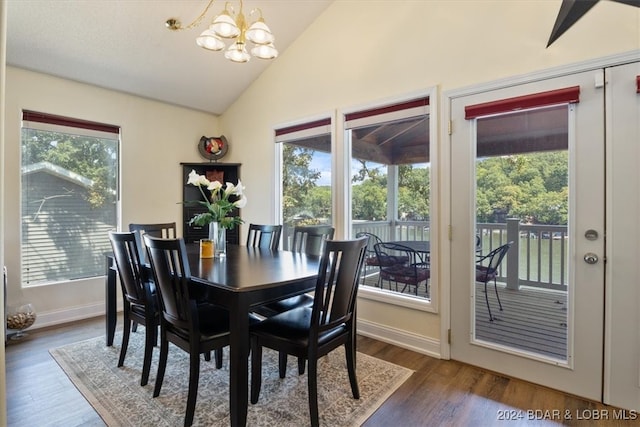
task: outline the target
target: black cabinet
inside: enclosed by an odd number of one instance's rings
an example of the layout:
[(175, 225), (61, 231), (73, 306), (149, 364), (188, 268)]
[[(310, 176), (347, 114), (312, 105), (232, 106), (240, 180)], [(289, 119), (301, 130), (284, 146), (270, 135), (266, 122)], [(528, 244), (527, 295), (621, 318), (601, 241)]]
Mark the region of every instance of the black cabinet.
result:
[[(189, 173), (194, 169), (198, 175), (203, 175), (211, 181), (220, 181), (224, 186), (227, 181), (237, 185), (240, 176), (240, 164), (236, 163), (223, 163), (207, 162), (205, 163), (182, 163), (183, 201), (192, 201), (203, 200), (202, 195), (198, 187), (187, 183)], [(202, 227), (189, 224), (190, 219), (197, 213), (206, 212), (205, 208), (198, 205), (188, 204), (183, 204), (183, 236), (186, 243), (197, 242), (201, 239), (208, 237), (208, 226)], [(239, 244), (239, 239), (240, 231), (238, 225), (231, 230), (227, 230), (226, 236), (228, 244)], [(235, 210), (232, 214), (234, 217), (240, 215), (239, 210)], [(208, 190), (205, 190), (205, 194), (209, 196)]]

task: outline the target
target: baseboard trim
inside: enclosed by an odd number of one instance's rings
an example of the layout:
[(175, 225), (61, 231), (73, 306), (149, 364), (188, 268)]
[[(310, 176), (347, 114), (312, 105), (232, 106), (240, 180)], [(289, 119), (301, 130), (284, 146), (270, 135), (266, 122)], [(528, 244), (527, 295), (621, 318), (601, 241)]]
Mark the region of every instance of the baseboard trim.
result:
[(105, 307), (104, 303), (97, 303), (84, 306), (79, 306), (57, 311), (46, 312), (42, 313), (36, 312), (37, 317), (35, 324), (29, 329), (35, 329), (58, 325), (71, 322), (99, 316), (105, 316)]
[(357, 333), (367, 337), (372, 338), (410, 350), (439, 359), (441, 358), (440, 349), (440, 341), (435, 339), (415, 334), (365, 320), (358, 319), (357, 326)]

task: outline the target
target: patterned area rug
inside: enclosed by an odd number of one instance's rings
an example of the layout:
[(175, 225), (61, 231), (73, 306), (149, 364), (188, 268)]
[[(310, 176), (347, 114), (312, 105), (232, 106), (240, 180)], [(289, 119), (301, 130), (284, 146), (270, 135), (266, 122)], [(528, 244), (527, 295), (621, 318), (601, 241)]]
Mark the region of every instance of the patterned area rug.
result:
[[(104, 337), (99, 337), (50, 350), (51, 354), (74, 384), (109, 426), (179, 426), (183, 424), (187, 395), (189, 366), (187, 353), (170, 344), (168, 364), (160, 396), (152, 399), (159, 349), (155, 349), (148, 386), (140, 387), (140, 381), (144, 343), (144, 328), (139, 325), (138, 332), (132, 333), (124, 367), (117, 368), (121, 337), (120, 333), (116, 334), (113, 347), (106, 347)], [(352, 399), (343, 349), (338, 349), (319, 361), (318, 397), (321, 426), (359, 426), (412, 374), (411, 370), (359, 353), (357, 357), (357, 373), (361, 396), (359, 400)], [(301, 426), (309, 424), (307, 392), (307, 375), (297, 375), (297, 361), (290, 356), (286, 379), (279, 379), (277, 365), (277, 353), (265, 348), (263, 354), (263, 380), (259, 403), (253, 405), (249, 404), (247, 426)], [(228, 349), (225, 349), (223, 369), (215, 370), (215, 363), (202, 361), (194, 426), (229, 426), (228, 385)]]

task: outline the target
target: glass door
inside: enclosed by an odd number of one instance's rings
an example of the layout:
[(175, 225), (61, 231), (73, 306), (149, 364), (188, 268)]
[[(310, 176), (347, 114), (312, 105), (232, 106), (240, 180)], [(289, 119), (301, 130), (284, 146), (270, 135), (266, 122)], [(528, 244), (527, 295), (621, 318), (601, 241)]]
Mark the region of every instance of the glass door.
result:
[(602, 377), (604, 262), (604, 132), (603, 87), (594, 87), (594, 71), (451, 98), (453, 129), (451, 140), (452, 177), (451, 242), (451, 358), (595, 400), (601, 399)]

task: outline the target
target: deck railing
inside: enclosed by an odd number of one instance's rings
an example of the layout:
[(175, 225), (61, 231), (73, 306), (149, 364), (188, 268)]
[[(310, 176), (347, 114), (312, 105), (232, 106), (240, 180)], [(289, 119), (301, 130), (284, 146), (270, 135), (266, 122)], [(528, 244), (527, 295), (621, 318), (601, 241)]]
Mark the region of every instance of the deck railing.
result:
[[(518, 219), (508, 219), (506, 223), (477, 223), (477, 235), (481, 237), (480, 247), (482, 255), (510, 241), (514, 242), (500, 268), (498, 280), (506, 283), (509, 288), (516, 289), (521, 286), (525, 286), (566, 291), (568, 280), (567, 256), (568, 242), (567, 227), (560, 225), (530, 225), (520, 224)], [(421, 221), (367, 221), (353, 222), (354, 234), (364, 231), (376, 234), (384, 241), (393, 240), (429, 240), (429, 222)]]

